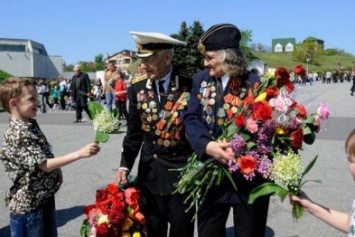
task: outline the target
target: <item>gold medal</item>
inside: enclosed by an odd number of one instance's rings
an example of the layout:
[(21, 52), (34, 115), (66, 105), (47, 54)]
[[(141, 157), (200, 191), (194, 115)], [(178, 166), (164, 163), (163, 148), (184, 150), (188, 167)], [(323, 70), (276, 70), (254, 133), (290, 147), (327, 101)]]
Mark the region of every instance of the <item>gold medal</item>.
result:
[(157, 129), (155, 132), (156, 135), (159, 136), (161, 135), (161, 131)]
[(158, 145), (161, 145), (159, 146), (163, 145), (164, 142), (163, 139), (159, 138), (157, 141)]
[(227, 110), (231, 107), (230, 106), (228, 103), (225, 103), (223, 106), (224, 109)]
[(210, 105), (214, 105), (215, 104), (215, 100), (213, 98), (209, 100), (208, 103)]
[(186, 99), (184, 100), (180, 103), (184, 106), (188, 105), (187, 104), (187, 100)]
[(165, 147), (169, 147), (170, 145), (170, 141), (168, 140), (164, 140), (163, 144), (164, 144)]
[(137, 103), (137, 109), (140, 110), (141, 108), (141, 103), (139, 103), (141, 102)]
[(176, 146), (176, 141), (172, 140), (170, 143), (170, 144), (172, 147)]
[(142, 109), (145, 109), (143, 110), (147, 109), (148, 105), (145, 103), (142, 104)]
[(224, 121), (221, 117), (219, 120), (218, 118), (217, 124), (221, 126), (222, 124), (223, 126)]
[(156, 121), (158, 118), (157, 114), (153, 114), (152, 117), (153, 121)]

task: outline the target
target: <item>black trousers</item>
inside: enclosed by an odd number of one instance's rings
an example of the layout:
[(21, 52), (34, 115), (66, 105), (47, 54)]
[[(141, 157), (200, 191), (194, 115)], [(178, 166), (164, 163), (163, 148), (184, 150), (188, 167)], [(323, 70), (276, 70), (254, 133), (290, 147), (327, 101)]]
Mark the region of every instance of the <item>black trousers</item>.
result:
[[(187, 214), (185, 211), (188, 206), (183, 204), (186, 197), (182, 195), (178, 194), (162, 196), (153, 195), (147, 188), (141, 188), (142, 196), (145, 202), (142, 206), (142, 212), (145, 216), (147, 224), (147, 232), (149, 237), (193, 237), (194, 233), (194, 223), (192, 220), (195, 210), (190, 210)], [(169, 233), (168, 232), (168, 223), (170, 224)]]
[(60, 102), (61, 108), (64, 112), (66, 106), (65, 101), (65, 94), (64, 93), (60, 93)]
[(82, 105), (78, 103), (78, 105), (77, 103), (75, 107), (76, 111), (76, 118), (77, 120), (81, 120), (82, 118), (82, 111), (84, 110), (87, 114), (90, 119), (91, 120), (92, 120), (88, 107), (88, 105), (87, 104), (83, 105)]
[(115, 101), (115, 105), (118, 111), (118, 113), (120, 117), (121, 118), (125, 118), (127, 121), (128, 119), (127, 105), (126, 101)]
[(270, 196), (264, 196), (257, 199), (252, 205), (242, 204), (215, 203), (211, 202), (205, 202), (198, 212), (198, 231), (199, 237), (226, 237), (226, 224), (231, 206), (233, 209), (234, 233), (234, 237), (264, 237), (266, 229), (269, 202)]

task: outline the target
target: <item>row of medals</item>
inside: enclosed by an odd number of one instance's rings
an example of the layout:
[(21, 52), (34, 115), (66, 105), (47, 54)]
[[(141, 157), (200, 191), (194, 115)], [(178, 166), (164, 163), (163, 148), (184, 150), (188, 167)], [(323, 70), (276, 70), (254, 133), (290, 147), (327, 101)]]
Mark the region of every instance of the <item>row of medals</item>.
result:
[[(215, 106), (216, 102), (215, 98), (217, 94), (216, 91), (216, 87), (215, 82), (209, 82), (203, 81), (201, 84), (200, 89), (200, 93), (198, 94), (198, 98), (203, 106), (206, 115), (203, 116), (203, 118), (208, 124), (215, 123), (216, 121), (216, 120), (213, 107)], [(225, 121), (224, 120), (226, 113), (225, 111), (231, 108), (231, 104), (225, 103), (222, 108), (218, 108), (217, 114), (218, 120), (217, 118), (217, 124), (221, 126), (222, 125), (223, 125)], [(231, 109), (236, 111), (238, 110), (237, 109), (236, 107)]]
[[(183, 92), (180, 97), (175, 103), (179, 103), (171, 105), (171, 109), (176, 107), (176, 111), (173, 111), (166, 109), (166, 106), (158, 113), (157, 103), (154, 100), (154, 92), (150, 91), (149, 94), (150, 101), (148, 101), (147, 95), (142, 91), (140, 91), (137, 96), (138, 103), (137, 104), (137, 109), (144, 111), (141, 115), (142, 124), (142, 128), (145, 132), (149, 132), (153, 129), (155, 129), (155, 135), (159, 137), (157, 141), (153, 141), (153, 144), (157, 144), (161, 146), (169, 147), (170, 146), (174, 147), (180, 139), (180, 134), (175, 134), (181, 131), (182, 120), (179, 116), (179, 111), (184, 110), (187, 105), (190, 95), (188, 92)], [(174, 103), (174, 95), (170, 93), (167, 97), (167, 103)], [(165, 122), (165, 127), (161, 130), (157, 128), (156, 124), (160, 122)], [(169, 132), (169, 139), (161, 137), (164, 132)]]

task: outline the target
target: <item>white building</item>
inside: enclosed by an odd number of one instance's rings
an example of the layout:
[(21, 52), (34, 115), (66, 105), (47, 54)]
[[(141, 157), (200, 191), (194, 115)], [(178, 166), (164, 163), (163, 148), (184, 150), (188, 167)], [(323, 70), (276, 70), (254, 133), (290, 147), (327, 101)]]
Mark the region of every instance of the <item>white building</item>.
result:
[(63, 64), (64, 62), (61, 56), (49, 56), (43, 44), (27, 39), (20, 39), (0, 38), (0, 69), (5, 72), (17, 77), (26, 77), (35, 78), (52, 79), (62, 74), (63, 72)]

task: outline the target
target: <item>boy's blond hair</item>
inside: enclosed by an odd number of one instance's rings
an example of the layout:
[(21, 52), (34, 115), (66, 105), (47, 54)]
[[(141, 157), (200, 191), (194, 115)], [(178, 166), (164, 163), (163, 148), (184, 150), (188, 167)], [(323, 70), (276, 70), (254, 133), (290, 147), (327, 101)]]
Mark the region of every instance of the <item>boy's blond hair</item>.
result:
[(31, 85), (35, 86), (36, 84), (31, 79), (27, 78), (9, 77), (11, 78), (6, 79), (0, 86), (0, 102), (5, 111), (9, 113), (11, 112), (10, 110), (9, 101), (12, 99), (19, 99), (21, 95), (22, 89), (22, 88), (27, 87)]
[(348, 156), (351, 161), (355, 161), (355, 128), (348, 136), (345, 143), (345, 150)]

